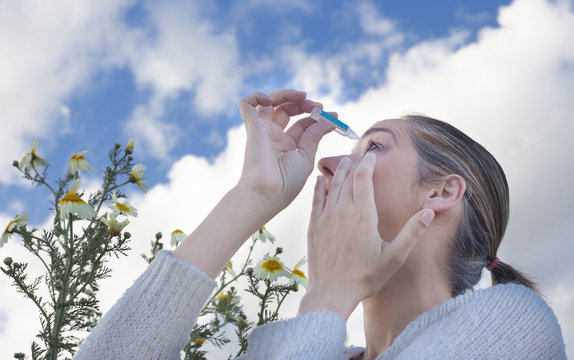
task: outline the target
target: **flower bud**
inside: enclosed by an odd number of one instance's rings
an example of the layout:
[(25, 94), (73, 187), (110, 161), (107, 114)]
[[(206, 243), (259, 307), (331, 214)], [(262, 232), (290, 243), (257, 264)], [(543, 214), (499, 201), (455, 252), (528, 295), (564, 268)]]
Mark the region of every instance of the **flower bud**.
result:
[(156, 240), (160, 240), (162, 237), (162, 233), (160, 232), (156, 233), (155, 236)]
[(13, 166), (18, 168), (19, 166), (19, 162), (16, 160), (14, 160), (12, 164)]
[(8, 266), (11, 266), (13, 262), (13, 259), (10, 257), (6, 257), (4, 260), (4, 264)]
[(133, 157), (132, 156), (128, 156), (127, 160), (128, 158), (128, 161), (133, 161)]
[(282, 253), (283, 252), (283, 248), (281, 247), (277, 247), (276, 249), (276, 253), (277, 255)]
[(133, 139), (130, 139), (127, 145), (124, 150), (127, 155), (132, 154), (134, 149), (134, 143)]
[(14, 353), (14, 358), (20, 360), (24, 360), (26, 356), (24, 353)]
[(251, 276), (253, 273), (254, 269), (252, 267), (248, 267), (246, 270), (247, 275)]
[(131, 233), (126, 231), (125, 233), (124, 231), (124, 239), (128, 239), (131, 238)]
[(122, 148), (120, 147), (122, 146), (118, 143), (115, 143), (115, 145), (114, 145), (116, 149)]

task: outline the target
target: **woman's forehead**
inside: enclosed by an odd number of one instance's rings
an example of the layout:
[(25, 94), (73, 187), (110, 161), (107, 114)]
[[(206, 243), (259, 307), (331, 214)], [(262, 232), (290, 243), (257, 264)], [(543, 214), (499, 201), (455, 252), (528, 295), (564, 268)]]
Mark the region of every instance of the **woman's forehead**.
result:
[(379, 121), (372, 125), (361, 137), (365, 137), (371, 134), (377, 132), (381, 132), (379, 131), (390, 133), (393, 137), (396, 142), (400, 138), (405, 134), (407, 130), (406, 125), (404, 121), (400, 119), (387, 119), (385, 120)]

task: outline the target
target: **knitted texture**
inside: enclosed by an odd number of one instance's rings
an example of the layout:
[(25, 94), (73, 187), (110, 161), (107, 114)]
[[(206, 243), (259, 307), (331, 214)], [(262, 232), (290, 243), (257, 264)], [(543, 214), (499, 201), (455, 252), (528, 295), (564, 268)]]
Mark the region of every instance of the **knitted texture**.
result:
[[(506, 284), (470, 292), (451, 299), (424, 313), (411, 322), (395, 340), (390, 348), (379, 356), (377, 360), (409, 359), (566, 359), (565, 348), (559, 324), (553, 312), (543, 299), (525, 287), (513, 284)], [(194, 267), (179, 261), (164, 250), (100, 322), (80, 349), (75, 359), (178, 359), (200, 310), (208, 298), (216, 283)], [(240, 359), (350, 359), (361, 352), (361, 348), (343, 348), (346, 332), (345, 321), (333, 312), (321, 311), (265, 325), (255, 329), (249, 339), (248, 353)]]
[(552, 310), (540, 297), (524, 286), (513, 284), (505, 284), (467, 293), (451, 299), (429, 311), (425, 312), (407, 326), (403, 332), (397, 337), (390, 348), (377, 358), (381, 360), (401, 359), (566, 359), (565, 348), (559, 324)]
[(189, 334), (203, 305), (215, 287), (217, 283), (192, 266), (173, 258), (168, 251), (162, 251), (147, 269), (100, 321), (80, 348), (74, 359), (78, 360), (121, 359), (180, 359), (180, 352), (188, 340)]
[(315, 360), (326, 359), (338, 359), (341, 355), (346, 335), (345, 321), (337, 314), (326, 311), (309, 313), (292, 319), (280, 321), (258, 327), (254, 330), (249, 339), (249, 344), (246, 356), (238, 358), (238, 360), (300, 359)]

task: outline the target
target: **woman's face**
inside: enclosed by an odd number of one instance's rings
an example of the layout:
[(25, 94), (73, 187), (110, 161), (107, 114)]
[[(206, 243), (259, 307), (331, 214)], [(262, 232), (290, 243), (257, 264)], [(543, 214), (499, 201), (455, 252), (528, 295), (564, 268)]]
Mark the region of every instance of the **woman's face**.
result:
[[(376, 156), (376, 165), (373, 177), (375, 204), (377, 209), (379, 222), (378, 228), (382, 238), (386, 241), (392, 241), (409, 218), (424, 206), (425, 194), (429, 191), (419, 184), (417, 168), (418, 155), (412, 143), (404, 121), (393, 119), (375, 123), (370, 129), (366, 131), (352, 151), (350, 157), (355, 168), (366, 153), (373, 152)], [(320, 159), (318, 167), (325, 177), (328, 187), (343, 155)]]

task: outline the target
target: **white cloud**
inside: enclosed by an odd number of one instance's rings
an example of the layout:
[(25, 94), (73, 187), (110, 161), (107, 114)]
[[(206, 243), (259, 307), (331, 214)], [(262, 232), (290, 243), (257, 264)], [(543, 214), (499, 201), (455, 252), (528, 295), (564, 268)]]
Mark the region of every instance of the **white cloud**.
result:
[(395, 26), (393, 21), (382, 16), (378, 12), (375, 6), (371, 3), (363, 2), (357, 6), (357, 11), (359, 16), (359, 20), (361, 27), (366, 34), (385, 35), (395, 31)]
[[(177, 125), (168, 123), (162, 118), (166, 102), (183, 95), (199, 114), (211, 114), (221, 112), (235, 105), (242, 77), (238, 63), (238, 51), (233, 31), (220, 32), (201, 16), (199, 6), (190, 2), (170, 0), (146, 3), (149, 22), (141, 28), (126, 24), (124, 19), (125, 11), (134, 4), (132, 0), (91, 2), (87, 1), (71, 2), (60, 0), (39, 4), (33, 1), (6, 2), (0, 5), (0, 48), (4, 51), (0, 63), (0, 123), (3, 130), (0, 134), (0, 183), (9, 184), (16, 182), (17, 174), (9, 168), (12, 160), (21, 158), (34, 138), (40, 138), (48, 149), (57, 146), (57, 137), (71, 132), (74, 119), (65, 103), (71, 95), (89, 88), (91, 77), (99, 72), (125, 65), (132, 71), (139, 89), (150, 93), (149, 101), (136, 107), (126, 126), (127, 130), (140, 129), (139, 135), (145, 144), (153, 149), (156, 156), (165, 159), (166, 153), (175, 144), (170, 136)], [(157, 141), (141, 128), (151, 125), (163, 138)]]
[(86, 81), (94, 71), (111, 66), (117, 59), (113, 56), (98, 56), (106, 47), (112, 47), (116, 40), (116, 35), (122, 33), (118, 28), (117, 16), (126, 5), (126, 1), (75, 2), (61, 1), (41, 2), (27, 1), (3, 2), (0, 6), (0, 47), (3, 52), (0, 62), (0, 123), (3, 130), (0, 134), (0, 183), (13, 183), (18, 175), (9, 168), (13, 159), (19, 159), (28, 149), (34, 138), (51, 139), (53, 135), (60, 135), (55, 129), (67, 129), (68, 119), (63, 102), (72, 91), (82, 90)]
[[(511, 189), (511, 223), (500, 253), (501, 258), (533, 273), (543, 284), (563, 328), (570, 357), (574, 357), (574, 327), (570, 309), (574, 308), (574, 268), (569, 257), (572, 251), (571, 239), (574, 231), (569, 210), (572, 197), (570, 180), (573, 176), (570, 155), (574, 126), (570, 120), (574, 107), (574, 47), (570, 38), (574, 31), (574, 17), (566, 2), (553, 4), (540, 0), (519, 0), (502, 9), (499, 16), (500, 28), (484, 28), (476, 42), (467, 44), (467, 34), (454, 32), (451, 37), (417, 44), (404, 53), (394, 53), (386, 72), (386, 82), (367, 91), (353, 103), (337, 104), (346, 82), (340, 74), (365, 59), (375, 62), (386, 51), (394, 50), (394, 46), (358, 43), (356, 55), (348, 56), (350, 47), (341, 47), (341, 54), (328, 59), (293, 48), (277, 53), (293, 63), (293, 85), (308, 90), (311, 96), (319, 94), (326, 105), (336, 111), (359, 133), (376, 121), (414, 111), (449, 121), (486, 146), (499, 160), (506, 171)], [(216, 202), (237, 180), (241, 170), (244, 136), (242, 127), (230, 130), (228, 148), (211, 164), (200, 158), (186, 156), (173, 165), (166, 184), (157, 185), (146, 194), (133, 196), (131, 200), (141, 214), (130, 226), (133, 237), (133, 256), (114, 262), (115, 276), (102, 284), (103, 308), (108, 308), (146, 265), (136, 254), (149, 250), (148, 242), (158, 230), (167, 235), (176, 227), (190, 233)], [(160, 43), (150, 49), (149, 59), (142, 59), (138, 73), (140, 85), (161, 88), (161, 94), (170, 94), (191, 88), (198, 74), (184, 68), (185, 53), (179, 53), (160, 35)], [(285, 260), (295, 262), (305, 250), (305, 236), (311, 200), (311, 186), (307, 186), (297, 200), (283, 213), (270, 223), (269, 227), (285, 250)], [(352, 145), (333, 133), (320, 145), (319, 156), (347, 153)], [(173, 64), (156, 53), (160, 49), (175, 52), (174, 69), (181, 69), (183, 81), (172, 75), (163, 82), (153, 70)], [(349, 324), (349, 345), (364, 343), (360, 314), (357, 310)], [(286, 316), (293, 315), (297, 300), (286, 305)], [(11, 305), (5, 307), (10, 322), (16, 301), (10, 300)], [(174, 30), (165, 25), (165, 34), (173, 34)], [(11, 334), (2, 336), (2, 341), (13, 340)], [(164, 15), (158, 14), (155, 20), (159, 24)], [(149, 78), (143, 75), (144, 69), (150, 69)], [(365, 49), (376, 46), (371, 53)], [(4, 325), (9, 330), (9, 322)]]

